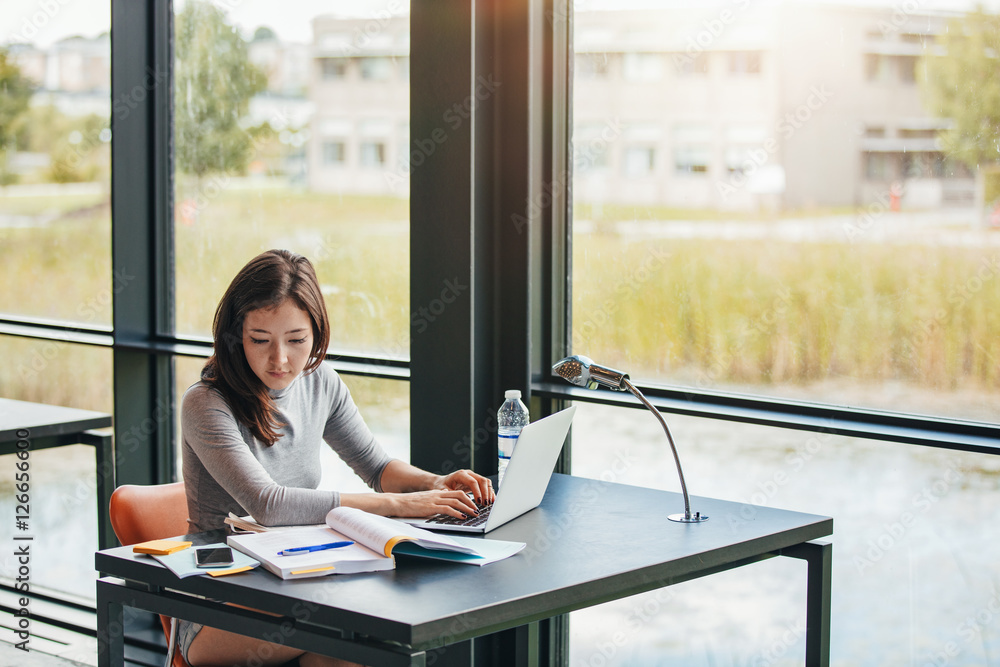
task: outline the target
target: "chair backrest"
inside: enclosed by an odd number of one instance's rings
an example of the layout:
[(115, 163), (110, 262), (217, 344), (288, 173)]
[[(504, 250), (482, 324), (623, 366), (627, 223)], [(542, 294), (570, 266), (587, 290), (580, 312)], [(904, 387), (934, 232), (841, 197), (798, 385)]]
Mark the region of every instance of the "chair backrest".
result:
[[(110, 498), (109, 513), (111, 523), (118, 540), (124, 545), (188, 534), (188, 512), (184, 482), (149, 486), (131, 485), (122, 485), (115, 490)], [(170, 656), (173, 667), (189, 667), (180, 652), (176, 651)], [(170, 618), (160, 615), (160, 621), (169, 644), (170, 632)]]
[(150, 486), (122, 485), (115, 490), (110, 499), (109, 514), (113, 529), (120, 542), (124, 545), (187, 534), (189, 530), (187, 521), (188, 513), (184, 482)]

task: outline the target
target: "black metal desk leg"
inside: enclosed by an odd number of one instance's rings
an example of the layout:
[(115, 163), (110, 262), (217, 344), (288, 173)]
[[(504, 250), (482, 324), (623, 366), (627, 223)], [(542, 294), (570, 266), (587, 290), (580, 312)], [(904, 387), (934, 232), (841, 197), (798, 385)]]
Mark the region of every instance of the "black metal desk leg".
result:
[(114, 466), (113, 436), (110, 432), (88, 431), (84, 433), (84, 442), (93, 446), (95, 450), (96, 472), (96, 487), (98, 518), (98, 543), (101, 550), (117, 546), (117, 540), (110, 523), (109, 514), (110, 497), (115, 489)]
[(806, 560), (808, 569), (807, 580), (806, 658), (806, 667), (829, 667), (830, 657), (831, 592), (832, 588), (832, 543), (814, 541), (803, 543), (781, 551), (781, 555)]
[(122, 604), (109, 599), (105, 586), (99, 581), (97, 587), (97, 625), (98, 667), (124, 667), (124, 617)]

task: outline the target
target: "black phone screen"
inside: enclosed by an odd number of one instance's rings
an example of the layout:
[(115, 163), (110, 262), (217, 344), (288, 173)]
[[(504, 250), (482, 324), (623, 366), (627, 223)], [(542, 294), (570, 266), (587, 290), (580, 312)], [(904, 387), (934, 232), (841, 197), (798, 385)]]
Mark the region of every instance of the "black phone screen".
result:
[(210, 548), (200, 548), (196, 549), (196, 563), (198, 567), (212, 567), (233, 564), (233, 556), (231, 548), (227, 547), (214, 547)]

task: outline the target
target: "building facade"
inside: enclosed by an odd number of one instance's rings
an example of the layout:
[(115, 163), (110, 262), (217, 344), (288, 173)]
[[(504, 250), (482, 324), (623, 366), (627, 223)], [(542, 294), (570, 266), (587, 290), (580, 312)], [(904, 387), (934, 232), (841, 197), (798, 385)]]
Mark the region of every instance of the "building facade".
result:
[[(964, 166), (950, 163), (941, 152), (936, 136), (948, 123), (925, 109), (915, 69), (952, 14), (828, 5), (735, 2), (659, 10), (580, 11), (575, 14), (574, 109), (574, 174), (577, 196), (590, 201), (740, 211), (764, 209), (781, 210), (856, 206), (897, 197), (903, 207), (926, 208), (972, 204), (974, 177)], [(321, 17), (314, 21), (313, 68), (309, 94), (316, 107), (308, 159), (311, 188), (405, 196), (411, 159), (408, 134), (407, 17), (387, 17), (367, 20)]]

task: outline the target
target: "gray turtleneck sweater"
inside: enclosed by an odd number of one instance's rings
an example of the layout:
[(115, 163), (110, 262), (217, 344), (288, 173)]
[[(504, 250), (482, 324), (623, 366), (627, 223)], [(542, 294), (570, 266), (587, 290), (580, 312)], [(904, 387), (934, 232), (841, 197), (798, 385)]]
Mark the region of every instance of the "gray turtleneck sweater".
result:
[(299, 376), (283, 391), (271, 391), (282, 426), (275, 444), (269, 447), (254, 438), (246, 426), (237, 422), (231, 410), (219, 393), (203, 382), (192, 385), (184, 395), (182, 407), (182, 457), (191, 533), (224, 528), (223, 519), (231, 512), (241, 516), (248, 514), (263, 525), (322, 524), (328, 511), (340, 504), (339, 492), (317, 489), (321, 475), (320, 457), (321, 441), (325, 441), (370, 487), (379, 492), (381, 474), (391, 459), (381, 447), (363, 420), (346, 386), (335, 371), (324, 363), (311, 374)]

